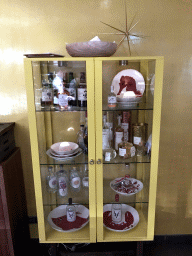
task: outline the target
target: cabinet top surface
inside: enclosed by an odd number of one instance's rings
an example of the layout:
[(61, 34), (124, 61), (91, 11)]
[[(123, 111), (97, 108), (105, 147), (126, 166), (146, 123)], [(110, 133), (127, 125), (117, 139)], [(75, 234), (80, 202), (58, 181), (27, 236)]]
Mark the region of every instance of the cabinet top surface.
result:
[(29, 62), (34, 61), (83, 61), (94, 60), (107, 61), (128, 60), (133, 61), (146, 60), (150, 61), (159, 59), (163, 60), (165, 58), (162, 56), (136, 56), (132, 57), (128, 56), (121, 56), (117, 57), (66, 57), (60, 58), (62, 57), (56, 58), (58, 57), (40, 58), (24, 58), (24, 62), (29, 61)]

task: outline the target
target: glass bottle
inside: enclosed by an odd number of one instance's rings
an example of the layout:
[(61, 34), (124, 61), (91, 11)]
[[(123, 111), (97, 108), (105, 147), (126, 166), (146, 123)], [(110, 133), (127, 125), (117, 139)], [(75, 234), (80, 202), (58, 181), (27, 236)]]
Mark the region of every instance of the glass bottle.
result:
[(126, 142), (130, 141), (130, 124), (131, 112), (129, 111), (123, 111), (122, 116), (123, 114), (123, 117), (121, 127), (122, 127), (124, 131), (124, 135), (123, 138), (124, 136), (124, 141), (128, 141)]
[(83, 187), (87, 189), (89, 188), (89, 179), (88, 168), (87, 164), (85, 164), (85, 168), (83, 172), (83, 176), (82, 183)]
[(103, 121), (102, 136), (102, 149), (104, 150), (109, 148), (110, 147), (109, 144), (109, 127), (108, 127), (106, 122), (107, 120), (107, 116), (105, 115), (103, 115)]
[(110, 129), (107, 124), (106, 119), (107, 121), (107, 116), (105, 115), (103, 115), (103, 122), (102, 139), (103, 156), (106, 162), (107, 161), (112, 161), (110, 160), (116, 157), (116, 151), (111, 147), (110, 138)]
[(58, 76), (58, 73), (57, 73), (54, 78), (53, 81), (53, 94), (54, 92), (53, 104), (55, 109), (59, 109), (59, 105), (58, 92), (61, 90), (63, 77), (63, 72), (62, 74), (62, 78), (60, 72)]
[(125, 177), (130, 178), (130, 164), (129, 163), (125, 163), (123, 166), (122, 170), (123, 174)]
[(60, 169), (57, 173), (58, 191), (57, 189), (57, 192), (59, 197), (63, 197), (67, 196), (68, 192), (68, 179), (67, 170), (66, 172), (63, 168), (63, 165), (58, 166), (60, 167)]
[(119, 204), (119, 196), (117, 193), (115, 196), (115, 202), (117, 203), (113, 204), (112, 205), (112, 210), (111, 208), (112, 214), (112, 221), (115, 223), (120, 223), (122, 219), (122, 206), (123, 205)]
[(53, 167), (51, 166), (49, 166), (48, 169), (48, 176), (46, 178), (46, 183), (48, 192), (55, 193), (57, 190), (57, 178), (53, 171)]
[(118, 124), (115, 130), (115, 150), (119, 151), (118, 150), (118, 144), (122, 142), (123, 138), (123, 135), (124, 131), (122, 127), (121, 126), (121, 117), (122, 119), (121, 115), (118, 115), (117, 120), (118, 118)]
[(108, 95), (108, 107), (111, 108), (115, 108), (116, 106), (116, 94), (114, 92), (114, 88), (115, 87), (111, 86), (111, 91)]
[(53, 93), (52, 84), (51, 84), (45, 80), (43, 80), (42, 83), (42, 104), (41, 102), (42, 108), (46, 109), (44, 110), (49, 109), (50, 109), (51, 106), (53, 102)]
[(87, 149), (86, 151), (88, 152), (88, 131), (87, 116), (87, 110), (85, 113), (85, 119), (84, 134), (84, 142), (85, 146)]
[(79, 192), (81, 188), (81, 181), (79, 173), (77, 169), (77, 167), (73, 167), (73, 168), (70, 172), (70, 183), (71, 189), (75, 192)]
[(84, 72), (80, 72), (80, 82), (78, 88), (78, 106), (81, 107), (87, 107), (87, 95), (86, 80), (86, 73)]
[(66, 208), (66, 214), (68, 223), (69, 222), (74, 222), (76, 219), (76, 209), (74, 205), (72, 203), (72, 198), (69, 198), (68, 200), (69, 204)]
[(66, 89), (67, 81), (67, 73), (63, 73), (63, 80), (62, 85), (59, 89), (58, 94), (58, 98), (60, 110), (64, 110), (68, 108), (68, 105), (69, 93)]
[(68, 91), (71, 98), (69, 98), (69, 106), (77, 106), (77, 83), (75, 78), (74, 80), (73, 72), (69, 72), (69, 82), (67, 90)]
[(107, 114), (107, 120), (106, 124), (109, 128), (109, 145), (112, 149), (113, 145), (113, 118), (111, 114), (112, 114), (112, 113), (108, 111)]
[(77, 134), (77, 143), (81, 149), (82, 149), (84, 153), (87, 153), (87, 148), (84, 141), (84, 126), (82, 123), (80, 126), (80, 129), (78, 133)]

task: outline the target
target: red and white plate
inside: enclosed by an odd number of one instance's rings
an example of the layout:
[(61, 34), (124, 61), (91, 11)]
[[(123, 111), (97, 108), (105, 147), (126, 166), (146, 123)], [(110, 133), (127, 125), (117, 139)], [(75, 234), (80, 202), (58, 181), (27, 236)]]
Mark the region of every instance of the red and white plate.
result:
[(77, 231), (81, 229), (85, 226), (86, 226), (89, 221), (89, 209), (82, 205), (75, 205), (76, 209), (76, 220), (73, 222), (67, 222), (66, 217), (66, 207), (69, 205), (62, 205), (60, 206), (59, 206), (50, 212), (47, 219), (51, 227), (56, 230), (62, 232), (72, 232)]
[(113, 204), (107, 204), (103, 206), (103, 226), (109, 230), (116, 232), (125, 232), (131, 229), (135, 228), (139, 221), (139, 216), (138, 212), (134, 208), (130, 206), (125, 204), (121, 204), (122, 206), (122, 220), (121, 222), (117, 224), (112, 221), (111, 211), (112, 205)]
[(130, 196), (135, 194), (139, 192), (143, 189), (143, 183), (140, 181), (136, 179), (132, 178), (125, 178), (125, 186), (123, 186), (119, 184), (119, 186), (115, 186), (118, 182), (119, 181), (124, 179), (124, 177), (119, 177), (121, 178), (117, 178), (110, 182), (110, 187), (117, 193), (126, 196)]
[(114, 92), (117, 96), (117, 100), (118, 104), (128, 104), (128, 102), (131, 104), (138, 103), (141, 101), (143, 93), (144, 93), (145, 89), (145, 81), (143, 76), (139, 71), (132, 69), (128, 69), (120, 71), (113, 79), (112, 84), (114, 88)]

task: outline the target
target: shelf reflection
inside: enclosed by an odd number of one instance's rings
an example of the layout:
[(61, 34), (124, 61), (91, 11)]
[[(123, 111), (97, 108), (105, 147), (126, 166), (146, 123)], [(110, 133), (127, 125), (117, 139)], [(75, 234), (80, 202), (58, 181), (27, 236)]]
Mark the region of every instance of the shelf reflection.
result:
[(113, 158), (110, 162), (103, 160), (103, 164), (116, 164), (131, 163), (150, 163), (151, 161), (150, 157), (146, 155), (144, 156), (135, 156), (131, 158), (126, 159), (122, 158), (121, 159), (118, 155), (114, 160)]

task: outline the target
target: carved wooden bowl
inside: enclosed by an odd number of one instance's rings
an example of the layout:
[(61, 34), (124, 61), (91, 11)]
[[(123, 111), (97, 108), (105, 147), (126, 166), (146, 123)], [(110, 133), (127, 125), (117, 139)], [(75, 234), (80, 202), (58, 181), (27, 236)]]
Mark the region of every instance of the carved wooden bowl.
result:
[(68, 44), (66, 45), (66, 49), (69, 55), (73, 57), (108, 57), (112, 55), (116, 52), (117, 48), (117, 44), (115, 43), (100, 41), (90, 41), (86, 42), (80, 42)]

